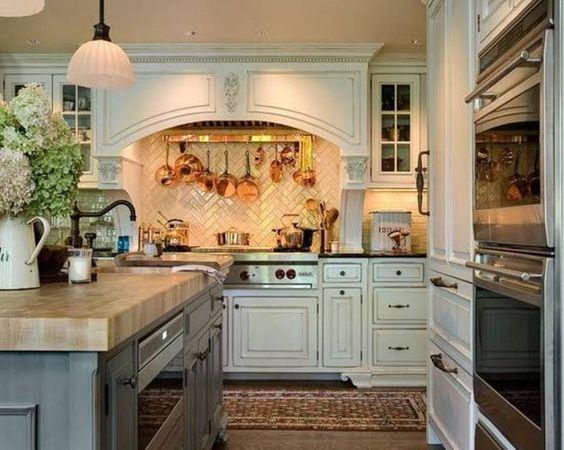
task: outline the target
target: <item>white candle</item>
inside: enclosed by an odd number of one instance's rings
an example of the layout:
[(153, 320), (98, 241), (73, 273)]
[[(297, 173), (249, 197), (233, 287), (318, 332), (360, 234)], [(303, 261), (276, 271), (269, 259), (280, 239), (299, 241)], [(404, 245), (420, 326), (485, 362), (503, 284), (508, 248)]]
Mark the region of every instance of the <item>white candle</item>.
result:
[(76, 282), (91, 282), (91, 256), (70, 256), (69, 259), (69, 283)]

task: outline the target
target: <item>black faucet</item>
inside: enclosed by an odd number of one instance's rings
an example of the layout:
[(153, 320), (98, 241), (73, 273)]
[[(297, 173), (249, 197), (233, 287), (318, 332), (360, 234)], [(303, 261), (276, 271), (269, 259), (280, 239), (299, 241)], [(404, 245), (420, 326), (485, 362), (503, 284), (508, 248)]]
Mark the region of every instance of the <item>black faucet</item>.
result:
[(71, 244), (73, 248), (77, 248), (81, 247), (82, 241), (79, 228), (80, 218), (85, 217), (101, 217), (116, 207), (120, 205), (126, 206), (130, 211), (130, 221), (136, 221), (136, 212), (132, 203), (126, 200), (117, 200), (107, 206), (101, 210), (96, 212), (90, 211), (81, 211), (78, 207), (77, 201), (75, 203), (73, 209), (70, 215), (71, 223)]

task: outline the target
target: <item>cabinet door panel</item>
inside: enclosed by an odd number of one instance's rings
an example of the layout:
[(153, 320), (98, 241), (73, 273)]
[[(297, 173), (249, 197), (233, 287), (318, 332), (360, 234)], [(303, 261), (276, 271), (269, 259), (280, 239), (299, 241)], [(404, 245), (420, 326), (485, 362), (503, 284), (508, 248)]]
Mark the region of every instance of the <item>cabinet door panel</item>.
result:
[(217, 425), (221, 418), (223, 402), (223, 377), (222, 350), (223, 331), (222, 318), (220, 316), (212, 325), (212, 329), (210, 332), (210, 362), (211, 366), (210, 375), (210, 384), (212, 392), (210, 398), (210, 410), (212, 417), (212, 424)]
[(445, 261), (447, 250), (446, 201), (447, 184), (445, 131), (448, 125), (446, 114), (447, 61), (446, 48), (447, 24), (447, 16), (445, 2), (429, 11), (428, 30), (428, 82), (429, 130), (428, 134), (430, 155), (429, 160), (429, 206), (431, 214), (429, 221), (429, 257), (441, 261)]
[(342, 289), (323, 289), (323, 362), (326, 367), (351, 367), (360, 366), (361, 360), (361, 288), (344, 288)]
[(233, 351), (234, 365), (241, 367), (247, 366), (254, 367), (308, 367), (315, 366), (317, 362), (317, 298), (301, 298), (234, 297), (233, 324), (234, 347)]
[(448, 442), (443, 442), (445, 447), (466, 450), (472, 449), (473, 408), (470, 387), (472, 383), (471, 376), (442, 350), (431, 342), (430, 349), (430, 355), (440, 354), (446, 367), (450, 369), (457, 369), (458, 374), (446, 373), (440, 370), (432, 364), (429, 365), (429, 416), (434, 425), (438, 427)]
[(124, 380), (131, 379), (134, 375), (134, 369), (133, 350), (131, 346), (127, 348), (107, 362), (106, 370), (106, 388), (108, 391), (106, 409), (108, 413), (106, 417), (106, 448), (109, 450), (133, 450), (137, 449), (137, 423), (136, 419), (137, 415), (136, 411), (137, 405), (137, 390), (130, 384), (126, 384)]

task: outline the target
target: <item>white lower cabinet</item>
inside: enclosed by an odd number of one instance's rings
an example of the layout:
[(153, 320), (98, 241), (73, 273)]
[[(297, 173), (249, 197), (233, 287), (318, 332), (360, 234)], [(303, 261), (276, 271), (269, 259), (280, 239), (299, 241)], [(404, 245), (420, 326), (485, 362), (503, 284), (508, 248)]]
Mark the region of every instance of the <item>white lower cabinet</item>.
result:
[(429, 406), (428, 413), (429, 423), (439, 435), (442, 443), (447, 449), (468, 450), (473, 449), (473, 414), (472, 377), (460, 364), (448, 355), (446, 351), (431, 341), (429, 351), (429, 355), (431, 359), (429, 366), (428, 389)]
[(277, 298), (256, 296), (258, 297), (233, 297), (233, 321), (231, 325), (233, 334), (233, 365), (237, 367), (312, 367), (317, 365), (317, 310), (318, 306), (316, 297), (283, 297)]
[(427, 330), (382, 330), (378, 329), (373, 331), (372, 335), (373, 343), (373, 365), (391, 363), (413, 364), (420, 365), (425, 364), (427, 347)]
[(361, 313), (362, 292), (361, 288), (323, 289), (323, 364), (328, 367), (355, 367), (361, 365), (361, 340), (362, 336)]

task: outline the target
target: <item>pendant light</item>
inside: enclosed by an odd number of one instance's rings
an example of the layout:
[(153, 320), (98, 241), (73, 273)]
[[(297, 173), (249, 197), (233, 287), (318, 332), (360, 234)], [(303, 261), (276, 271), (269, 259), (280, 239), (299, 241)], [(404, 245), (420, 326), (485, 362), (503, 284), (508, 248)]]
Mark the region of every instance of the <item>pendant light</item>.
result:
[(126, 53), (117, 45), (111, 42), (109, 35), (110, 27), (104, 23), (104, 0), (100, 0), (100, 22), (94, 26), (94, 36), (92, 40), (80, 46), (70, 60), (67, 73), (67, 78), (69, 82), (85, 87), (111, 89), (131, 86), (135, 80), (131, 63)]
[(40, 12), (44, 9), (45, 4), (45, 0), (0, 0), (0, 17), (17, 17), (28, 16), (36, 14)]

